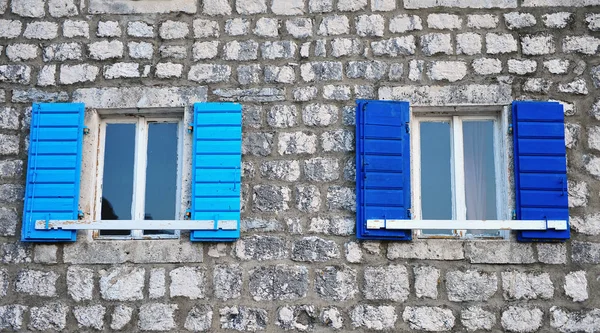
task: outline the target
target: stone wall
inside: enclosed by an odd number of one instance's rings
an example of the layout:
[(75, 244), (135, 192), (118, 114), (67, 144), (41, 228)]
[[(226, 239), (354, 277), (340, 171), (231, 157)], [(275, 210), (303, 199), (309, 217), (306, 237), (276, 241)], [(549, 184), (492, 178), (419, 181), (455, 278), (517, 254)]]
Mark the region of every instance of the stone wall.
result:
[[(600, 326), (600, 198), (600, 102), (597, 95), (600, 84), (600, 0), (345, 0), (0, 0), (0, 330), (125, 331), (167, 330), (178, 331), (332, 331), (336, 330), (570, 332), (596, 332)], [(91, 108), (179, 107), (200, 101), (237, 101), (244, 104), (242, 238), (234, 244), (191, 244), (184, 232), (180, 240), (150, 241), (94, 241), (81, 236), (75, 244), (27, 244), (19, 242), (31, 102), (84, 101)], [(355, 240), (354, 141), (354, 100), (360, 98), (409, 100), (413, 105), (508, 105), (516, 99), (559, 100), (565, 105), (572, 240), (561, 244), (532, 244), (503, 241), (415, 240), (409, 243), (362, 241)]]

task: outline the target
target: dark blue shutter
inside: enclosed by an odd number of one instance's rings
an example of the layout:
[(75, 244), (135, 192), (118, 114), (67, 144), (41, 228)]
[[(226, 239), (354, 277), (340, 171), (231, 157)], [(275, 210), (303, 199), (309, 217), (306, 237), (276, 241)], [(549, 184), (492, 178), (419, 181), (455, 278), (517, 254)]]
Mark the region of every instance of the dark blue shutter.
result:
[[(516, 192), (516, 217), (520, 220), (569, 220), (567, 185), (565, 140), (564, 133), (564, 116), (562, 104), (555, 102), (513, 102), (512, 107), (514, 147), (515, 186)], [(569, 229), (562, 231), (550, 229), (543, 231), (522, 231), (518, 233), (518, 241), (559, 241), (569, 239), (570, 235)]]
[(56, 230), (35, 230), (35, 220), (77, 220), (78, 211), (84, 112), (84, 105), (79, 103), (42, 103), (33, 105), (32, 111), (26, 185), (21, 240), (29, 242), (51, 242), (76, 241), (76, 231)]
[[(195, 103), (194, 108), (192, 191), (192, 220), (213, 220), (215, 224), (215, 230), (197, 230), (191, 232), (191, 241), (234, 241), (240, 237), (240, 229), (241, 131), (241, 105), (236, 103)], [(217, 230), (217, 224), (219, 220), (236, 221), (237, 230)]]
[(371, 219), (410, 219), (411, 194), (410, 189), (410, 157), (409, 102), (358, 100), (356, 114), (356, 162), (357, 238), (362, 239), (397, 240), (412, 240), (412, 230), (366, 229), (366, 222)]

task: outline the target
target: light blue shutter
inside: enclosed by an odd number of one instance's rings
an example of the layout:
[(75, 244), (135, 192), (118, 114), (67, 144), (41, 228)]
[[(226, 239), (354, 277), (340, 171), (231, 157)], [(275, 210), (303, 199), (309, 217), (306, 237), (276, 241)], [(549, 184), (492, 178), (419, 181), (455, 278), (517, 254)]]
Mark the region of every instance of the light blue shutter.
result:
[(356, 166), (357, 238), (362, 239), (397, 240), (412, 240), (411, 230), (366, 229), (366, 222), (371, 219), (410, 219), (411, 200), (410, 195), (410, 161), (409, 102), (358, 100), (356, 114)]
[[(514, 102), (512, 106), (513, 116), (514, 157), (516, 200), (516, 217), (520, 220), (569, 220), (566, 165), (566, 154), (564, 132), (564, 116), (562, 104), (555, 102)], [(559, 231), (551, 229), (544, 231), (521, 231), (518, 235), (518, 241), (560, 241), (569, 239), (571, 230), (567, 230)]]
[[(241, 105), (236, 103), (195, 103), (194, 109), (192, 189), (192, 220), (213, 220), (215, 224), (215, 230), (197, 230), (191, 232), (191, 241), (234, 241), (239, 238), (240, 234), (241, 138)], [(236, 221), (237, 230), (217, 230), (217, 223), (222, 220)]]
[(78, 219), (78, 209), (83, 131), (84, 105), (79, 103), (42, 103), (33, 105), (31, 123), (26, 185), (21, 240), (28, 242), (51, 242), (76, 241), (76, 231), (56, 230), (35, 230), (35, 220), (51, 220), (55, 219), (74, 220)]

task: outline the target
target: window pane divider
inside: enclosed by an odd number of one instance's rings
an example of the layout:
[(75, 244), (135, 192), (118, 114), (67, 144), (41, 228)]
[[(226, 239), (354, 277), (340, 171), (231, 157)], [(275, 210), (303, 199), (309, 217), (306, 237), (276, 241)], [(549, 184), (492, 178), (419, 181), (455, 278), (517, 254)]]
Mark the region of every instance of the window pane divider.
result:
[[(453, 189), (455, 205), (454, 220), (466, 220), (466, 198), (464, 164), (464, 149), (462, 121), (459, 116), (452, 116), (452, 123), (453, 135), (452, 158), (453, 166), (452, 170), (453, 178)], [(466, 234), (466, 230), (457, 230), (464, 228), (459, 228), (456, 224), (451, 228), (454, 229), (454, 234), (462, 236)]]

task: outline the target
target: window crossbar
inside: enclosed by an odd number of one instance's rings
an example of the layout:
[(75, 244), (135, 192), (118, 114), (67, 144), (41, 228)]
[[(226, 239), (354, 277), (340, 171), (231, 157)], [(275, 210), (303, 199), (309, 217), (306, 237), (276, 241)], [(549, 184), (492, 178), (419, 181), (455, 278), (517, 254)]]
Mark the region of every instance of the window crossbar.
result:
[(58, 229), (67, 230), (130, 230), (134, 229), (153, 230), (169, 230), (173, 229), (182, 230), (237, 230), (237, 220), (36, 220), (35, 229), (42, 230)]
[(568, 225), (567, 220), (407, 220), (385, 219), (369, 219), (367, 222), (367, 229), (418, 229), (422, 230), (439, 229), (466, 229), (489, 230), (546, 230), (550, 229), (559, 230), (568, 230)]

